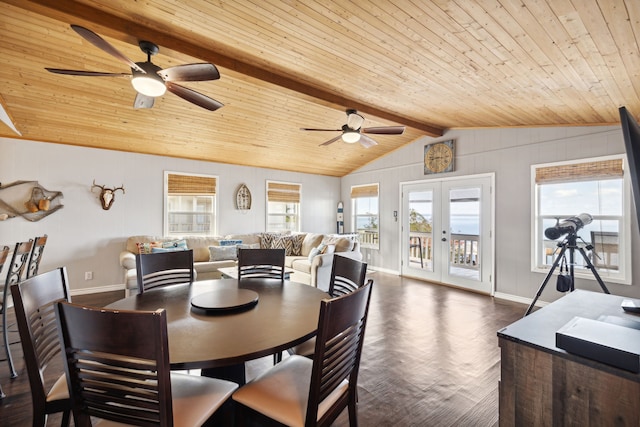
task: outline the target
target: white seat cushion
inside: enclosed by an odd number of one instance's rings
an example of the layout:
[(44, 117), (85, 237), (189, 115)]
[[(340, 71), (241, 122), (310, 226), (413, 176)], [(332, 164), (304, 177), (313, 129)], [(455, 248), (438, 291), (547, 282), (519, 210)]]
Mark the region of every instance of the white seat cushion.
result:
[[(229, 397), (239, 387), (234, 382), (193, 375), (171, 372), (171, 383), (173, 418), (175, 427), (202, 426), (211, 416)], [(109, 427), (117, 427), (126, 425), (106, 420), (99, 420), (94, 426)]]
[(315, 351), (316, 339), (314, 337), (296, 346), (291, 349), (292, 353), (290, 354), (294, 354), (309, 357), (313, 355)]
[[(313, 361), (305, 357), (293, 355), (273, 367), (241, 388), (233, 394), (233, 399), (238, 402), (257, 411), (270, 418), (291, 427), (304, 426), (307, 409), (307, 405)], [(348, 381), (344, 380), (319, 406), (318, 417), (319, 419), (338, 398), (348, 390)]]
[(59, 400), (68, 399), (69, 395), (67, 383), (65, 373), (59, 377), (51, 388), (47, 395), (46, 400), (49, 402)]

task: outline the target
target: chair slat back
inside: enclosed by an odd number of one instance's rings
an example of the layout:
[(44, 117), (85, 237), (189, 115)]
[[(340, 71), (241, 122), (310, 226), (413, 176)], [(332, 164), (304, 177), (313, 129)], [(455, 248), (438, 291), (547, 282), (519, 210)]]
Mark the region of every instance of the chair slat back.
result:
[(29, 278), (38, 274), (38, 271), (43, 252), (48, 238), (46, 234), (39, 237), (34, 238), (34, 242), (29, 258), (28, 265), (26, 269), (26, 278)]
[(139, 294), (156, 287), (188, 282), (194, 281), (193, 262), (193, 250), (164, 252), (148, 254), (140, 254), (136, 255), (137, 279)]
[(356, 399), (357, 379), (372, 286), (374, 282), (370, 281), (365, 285), (346, 295), (321, 301), (321, 305), (313, 364), (306, 418), (307, 425), (316, 425), (318, 410), (320, 403), (348, 381), (347, 391), (336, 397), (333, 405), (317, 423), (319, 425), (324, 425), (331, 422), (339, 414), (350, 399)]
[[(33, 402), (34, 408), (40, 408), (41, 413), (45, 412), (47, 393), (51, 386), (47, 381), (53, 379), (57, 379), (62, 372), (58, 371), (54, 377), (45, 374), (52, 361), (57, 362), (61, 351), (54, 308), (55, 303), (61, 301), (70, 301), (68, 281), (66, 268), (62, 267), (30, 278), (11, 286), (11, 292), (14, 303), (15, 314), (21, 341)], [(70, 400), (66, 408), (71, 409)]]
[(350, 258), (334, 254), (329, 289), (328, 294), (335, 297), (350, 293), (364, 285), (367, 267), (367, 264)]
[(10, 247), (5, 245), (0, 251), (0, 274), (7, 259), (10, 252)]
[(8, 294), (10, 286), (21, 281), (30, 254), (33, 246), (33, 239), (26, 242), (18, 242), (15, 247), (7, 273), (5, 283), (5, 299)]
[(285, 249), (238, 249), (238, 279), (257, 278), (266, 278), (284, 280)]
[[(15, 378), (17, 374), (11, 353), (9, 334), (9, 329), (6, 304), (10, 290), (11, 285), (18, 283), (21, 281), (25, 267), (27, 263), (29, 255), (33, 246), (33, 239), (26, 242), (18, 242), (15, 247), (6, 275), (2, 296), (2, 311), (2, 331), (5, 354), (11, 377)], [(0, 395), (3, 395), (2, 390), (0, 390)]]
[(131, 425), (170, 426), (173, 422), (166, 315), (164, 309), (151, 312), (99, 309), (68, 303), (57, 303), (55, 307), (65, 354), (65, 368), (70, 386), (75, 425), (80, 426), (90, 425), (90, 416)]

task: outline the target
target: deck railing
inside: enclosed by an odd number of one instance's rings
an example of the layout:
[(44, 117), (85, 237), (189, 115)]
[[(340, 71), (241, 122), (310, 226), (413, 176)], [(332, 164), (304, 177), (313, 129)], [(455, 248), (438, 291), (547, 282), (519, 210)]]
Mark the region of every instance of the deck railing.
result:
[(379, 240), (379, 234), (377, 231), (365, 230), (358, 230), (357, 235), (358, 233), (358, 238), (361, 245), (366, 246), (370, 246), (377, 247)]
[(479, 235), (459, 234), (451, 234), (449, 257), (450, 264), (461, 267), (477, 269), (480, 263), (479, 240)]
[[(460, 234), (453, 234), (450, 236), (449, 253), (449, 261), (451, 265), (465, 268), (478, 269), (481, 257), (478, 235)], [(420, 232), (410, 232), (409, 239), (409, 260), (413, 263), (420, 263), (423, 268), (427, 268), (433, 262), (433, 237), (432, 233)]]

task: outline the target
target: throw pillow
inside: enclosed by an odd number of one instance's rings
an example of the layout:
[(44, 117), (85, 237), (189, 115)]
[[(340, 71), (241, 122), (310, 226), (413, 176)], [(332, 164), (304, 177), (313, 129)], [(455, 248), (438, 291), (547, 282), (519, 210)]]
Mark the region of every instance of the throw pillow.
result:
[(308, 256), (308, 260), (309, 262), (313, 262), (313, 258), (316, 258), (314, 257), (320, 254), (318, 247), (315, 247), (311, 249)]
[(157, 247), (152, 247), (151, 249), (151, 253), (160, 253), (169, 252), (182, 251), (186, 250), (186, 249), (179, 247), (171, 247), (167, 248)]
[(286, 236), (286, 234), (274, 233), (262, 233), (260, 236), (260, 247), (264, 249), (270, 249), (274, 248), (273, 245), (274, 240), (278, 239), (278, 238)]
[(166, 249), (175, 250), (186, 250), (188, 249), (187, 245), (186, 240), (175, 240), (171, 241), (167, 241), (162, 243), (162, 248)]
[(309, 253), (308, 258), (309, 262), (312, 262), (315, 257), (315, 256), (323, 254), (327, 251), (327, 245), (321, 244), (320, 245), (311, 249)]
[(237, 260), (237, 251), (236, 246), (209, 246), (210, 257), (209, 261)]
[(142, 243), (138, 242), (136, 244), (138, 252), (136, 253), (141, 254), (148, 254), (152, 253), (152, 248), (157, 247), (161, 247), (161, 243), (159, 242), (146, 242)]
[(329, 245), (334, 245), (335, 249), (335, 252), (347, 252), (353, 250), (354, 245), (354, 241), (349, 238), (345, 237), (339, 237), (327, 236), (323, 239), (322, 243)]
[(320, 245), (323, 239), (324, 235), (322, 234), (310, 233), (306, 233), (302, 243), (301, 255), (308, 256), (311, 249)]
[(271, 244), (271, 249), (285, 249), (285, 256), (301, 256), (302, 242), (304, 238), (304, 235), (287, 235), (285, 236), (280, 236), (274, 239)]
[(228, 239), (224, 240), (220, 240), (219, 243), (220, 246), (236, 246), (242, 244), (242, 240), (233, 240)]

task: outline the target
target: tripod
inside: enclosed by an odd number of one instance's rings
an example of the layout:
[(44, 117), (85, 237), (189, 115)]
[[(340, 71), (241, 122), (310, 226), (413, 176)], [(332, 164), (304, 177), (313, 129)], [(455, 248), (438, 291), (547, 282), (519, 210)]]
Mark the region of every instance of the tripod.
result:
[(583, 247), (577, 246), (577, 233), (570, 233), (563, 242), (557, 245), (562, 248), (545, 278), (538, 290), (533, 300), (529, 306), (524, 316), (526, 316), (530, 313), (556, 268), (557, 268), (567, 249), (569, 250), (569, 269), (571, 280), (570, 292), (574, 291), (574, 251), (577, 249), (581, 254), (586, 263), (586, 267), (591, 270), (592, 273), (605, 294), (610, 294), (610, 293), (596, 270), (595, 266), (592, 264)]

